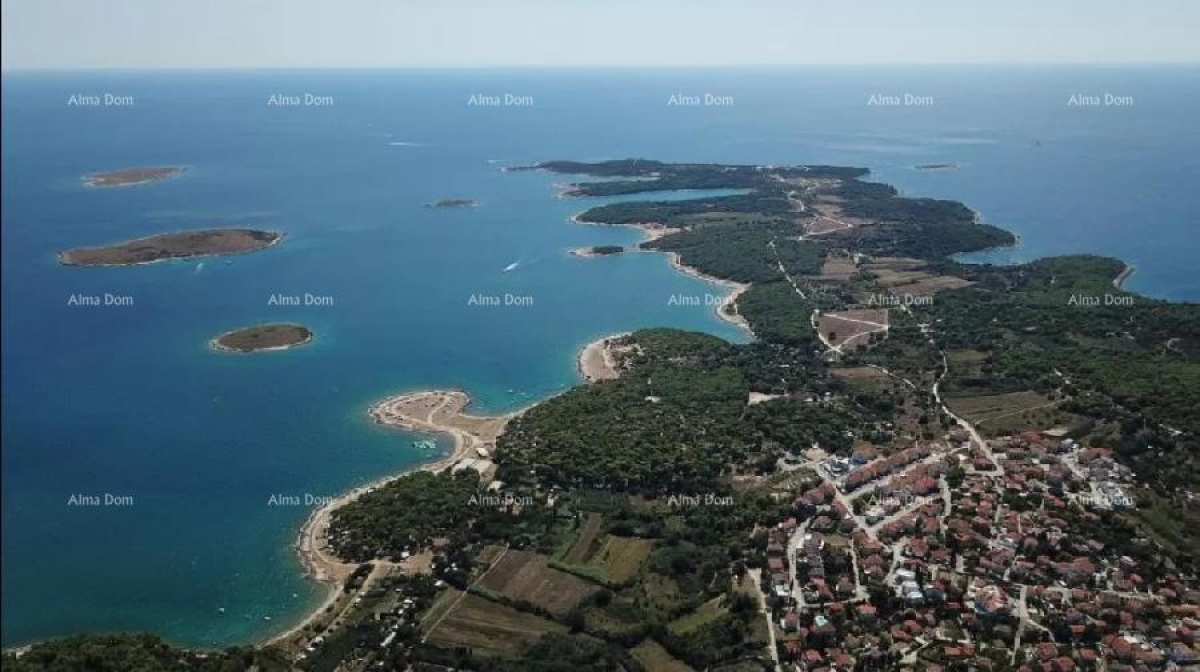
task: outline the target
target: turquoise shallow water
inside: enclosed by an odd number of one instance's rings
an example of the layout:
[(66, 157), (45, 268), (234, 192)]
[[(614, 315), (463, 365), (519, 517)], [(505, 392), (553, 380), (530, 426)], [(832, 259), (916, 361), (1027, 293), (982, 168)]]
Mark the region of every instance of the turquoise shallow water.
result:
[[(500, 172), (500, 166), (553, 158), (596, 159), (638, 156), (668, 160), (865, 165), (910, 193), (959, 198), (993, 222), (1021, 233), (1021, 246), (981, 257), (1005, 261), (1066, 252), (1112, 253), (1139, 266), (1129, 286), (1159, 297), (1200, 300), (1200, 282), (1191, 270), (1199, 205), (1191, 193), (1200, 142), (1186, 112), (1199, 98), (1197, 69), (902, 70), (876, 69), (648, 72), (89, 73), (6, 74), (3, 81), (3, 644), (83, 630), (149, 629), (191, 646), (237, 644), (288, 626), (320, 599), (320, 590), (304, 580), (290, 545), (308, 508), (267, 506), (271, 494), (326, 496), (417, 463), (410, 436), (373, 427), (363, 413), (371, 402), (390, 393), (432, 387), (466, 388), (482, 412), (516, 408), (577, 383), (575, 351), (602, 334), (657, 325), (703, 330), (737, 341), (742, 334), (706, 309), (669, 306), (671, 294), (720, 293), (719, 288), (675, 273), (660, 254), (580, 260), (566, 254), (574, 246), (635, 243), (636, 231), (569, 224), (568, 217), (593, 202), (555, 198), (557, 175)], [(284, 244), (255, 255), (131, 268), (82, 269), (57, 266), (56, 250), (214, 224), (286, 230)], [(265, 320), (304, 322), (317, 333), (306, 348), (252, 357), (213, 354), (206, 341), (222, 331)], [(189, 167), (180, 179), (148, 187), (88, 191), (77, 180), (86, 171), (175, 162)], [(1138, 101), (1133, 108), (1074, 110), (1063, 105), (1071, 91), (1126, 91)], [(936, 96), (934, 108), (879, 109), (864, 104), (871, 92), (911, 91)], [(72, 92), (134, 95), (133, 108), (74, 108), (64, 104)], [(664, 104), (672, 92), (733, 95), (734, 107), (683, 109)], [(274, 108), (265, 104), (271, 93), (332, 95), (333, 107)], [(532, 107), (477, 108), (465, 104), (471, 93), (533, 95)], [(133, 296), (132, 307), (68, 307), (71, 293)], [(532, 306), (480, 308), (467, 303), (474, 294), (531, 296)], [(69, 507), (71, 494), (132, 496), (133, 506)], [(333, 297), (330, 306), (270, 307), (272, 293)], [(422, 204), (447, 196), (479, 199), (478, 209), (437, 210)], [(913, 164), (958, 162), (956, 171), (919, 172)]]

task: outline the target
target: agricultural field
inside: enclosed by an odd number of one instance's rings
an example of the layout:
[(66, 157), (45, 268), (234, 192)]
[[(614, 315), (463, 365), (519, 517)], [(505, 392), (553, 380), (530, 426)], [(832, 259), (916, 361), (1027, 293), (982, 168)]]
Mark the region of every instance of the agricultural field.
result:
[(603, 515), (596, 513), (589, 513), (586, 519), (581, 525), (578, 534), (565, 554), (561, 558), (564, 563), (575, 565), (585, 564), (592, 551), (592, 547), (596, 540), (604, 520)]
[(975, 283), (958, 277), (937, 275), (924, 270), (927, 263), (921, 260), (900, 258), (878, 258), (862, 266), (873, 276), (876, 283), (888, 289), (892, 295), (904, 300), (905, 295), (912, 297), (930, 296), (938, 292), (962, 288)]
[(646, 572), (641, 581), (621, 593), (623, 599), (627, 599), (641, 605), (651, 618), (660, 618), (687, 603), (695, 596), (682, 590), (678, 582), (673, 578), (654, 572)]
[(857, 347), (865, 347), (868, 342), (869, 334), (873, 332), (886, 332), (888, 321), (888, 313), (886, 309), (859, 309), (822, 314), (818, 321), (818, 327), (823, 335), (835, 346), (850, 345)]
[(703, 604), (695, 610), (670, 623), (668, 627), (674, 634), (683, 635), (696, 629), (718, 618), (725, 613), (725, 609), (720, 605), (722, 597), (716, 597)]
[(987, 435), (1000, 435), (1062, 423), (1064, 414), (1055, 412), (1055, 407), (1062, 401), (1056, 401), (1031, 391), (1023, 391), (1003, 394), (948, 398), (947, 403), (955, 413), (964, 417), (977, 426), (980, 431)]
[(601, 534), (604, 524), (604, 515), (591, 512), (580, 526), (570, 545), (556, 556), (557, 561), (589, 576), (594, 575), (598, 580), (611, 584), (622, 584), (634, 578), (653, 549), (654, 540)]
[(974, 284), (968, 280), (952, 276), (927, 276), (910, 283), (892, 286), (890, 291), (894, 295), (907, 295), (915, 297), (928, 296), (938, 292), (962, 288)]
[(840, 281), (849, 280), (858, 270), (853, 258), (832, 254), (827, 256), (821, 268), (820, 275), (815, 277), (820, 280)]
[(637, 575), (642, 565), (653, 549), (654, 541), (649, 539), (622, 537), (607, 535), (599, 550), (587, 561), (587, 565), (600, 571), (611, 584), (620, 584), (630, 580)]
[(832, 369), (831, 374), (838, 379), (850, 383), (870, 384), (875, 383), (886, 384), (890, 383), (890, 377), (884, 372), (872, 367), (864, 366), (859, 366), (855, 367), (841, 367)]
[(547, 566), (550, 559), (543, 555), (526, 551), (508, 550), (488, 572), (478, 584), (480, 588), (502, 595), (510, 599), (528, 602), (540, 607), (556, 617), (563, 617), (584, 598), (599, 588), (573, 575)]
[(465, 647), (478, 655), (511, 658), (546, 633), (565, 633), (568, 628), (552, 621), (532, 614), (524, 613), (473, 594), (469, 594), (456, 602), (446, 616), (432, 626), (432, 630), (428, 632), (426, 641), (434, 645), (448, 648)]
[(427, 610), (420, 616), (420, 625), (428, 632), (430, 628), (438, 623), (456, 603), (463, 593), (463, 592), (451, 586), (444, 590)]
[(652, 639), (647, 639), (630, 651), (637, 660), (648, 672), (689, 672), (693, 668), (676, 659), (664, 648)]

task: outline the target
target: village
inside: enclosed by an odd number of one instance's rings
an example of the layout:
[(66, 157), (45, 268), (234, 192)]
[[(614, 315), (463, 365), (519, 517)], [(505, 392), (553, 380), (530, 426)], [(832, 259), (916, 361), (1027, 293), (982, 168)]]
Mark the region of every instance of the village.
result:
[(1146, 540), (1110, 528), (1110, 513), (1137, 506), (1129, 493), (1133, 477), (1106, 448), (1083, 447), (1055, 432), (1026, 432), (973, 444), (965, 432), (956, 429), (942, 443), (924, 444), (879, 457), (873, 447), (857, 449), (851, 457), (808, 456), (789, 460), (790, 469), (809, 469), (819, 482), (793, 500), (795, 514), (770, 529), (765, 566), (758, 578), (780, 669), (815, 672), (886, 669), (938, 672), (955, 669), (1018, 669), (1024, 672), (1122, 671), (1194, 668), (1199, 662), (1200, 592), (1182, 576), (1149, 563), (1156, 551)]

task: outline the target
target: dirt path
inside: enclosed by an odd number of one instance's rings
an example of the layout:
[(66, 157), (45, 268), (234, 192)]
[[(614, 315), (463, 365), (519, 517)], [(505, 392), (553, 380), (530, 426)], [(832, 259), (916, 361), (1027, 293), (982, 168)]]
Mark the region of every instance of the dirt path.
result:
[[(451, 454), (415, 469), (410, 469), (352, 489), (313, 511), (300, 530), (296, 546), (301, 562), (310, 578), (329, 587), (328, 597), (302, 621), (265, 642), (271, 644), (288, 640), (326, 615), (326, 609), (337, 604), (342, 597), (341, 586), (357, 567), (359, 563), (346, 563), (336, 556), (327, 543), (333, 512), (364, 495), (418, 470), (437, 472), (450, 467), (465, 459), (489, 456), (494, 448), (495, 442), (509, 420), (522, 411), (496, 416), (477, 416), (464, 413), (470, 402), (470, 397), (463, 391), (434, 390), (392, 396), (374, 405), (367, 411), (378, 424), (423, 432), (450, 434), (454, 439), (454, 448)], [(376, 566), (393, 569), (404, 565), (375, 559)], [(343, 606), (338, 615), (347, 607)]]

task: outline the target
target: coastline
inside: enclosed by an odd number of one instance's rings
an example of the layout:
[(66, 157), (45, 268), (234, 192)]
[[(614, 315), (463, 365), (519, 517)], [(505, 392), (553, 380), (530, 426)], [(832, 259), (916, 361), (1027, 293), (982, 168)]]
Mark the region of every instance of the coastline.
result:
[(570, 249), (567, 255), (574, 257), (588, 259), (592, 259), (616, 256), (625, 252), (624, 249), (614, 252), (603, 253), (594, 251), (594, 246), (585, 246)]
[(108, 184), (104, 184), (86, 177), (82, 178), (85, 188), (92, 189), (115, 189), (142, 186), (165, 181), (173, 179), (174, 175), (169, 177), (153, 178), (148, 178), (143, 180)]
[(251, 349), (241, 349), (229, 347), (219, 342), (225, 337), (245, 330), (243, 329), (237, 329), (223, 333), (209, 340), (209, 345), (212, 350), (223, 353), (238, 355), (282, 351), (301, 347), (310, 343), (315, 339), (315, 333), (305, 327), (307, 334), (303, 340), (283, 345)]
[[(670, 264), (676, 271), (693, 278), (729, 289), (728, 293), (714, 307), (714, 311), (718, 318), (737, 326), (752, 339), (757, 338), (748, 322), (738, 313), (736, 302), (739, 297), (750, 288), (750, 284), (738, 282), (709, 275), (683, 263), (677, 252), (661, 252), (666, 255)], [(662, 226), (655, 223), (623, 224), (611, 224), (587, 222), (578, 219), (583, 212), (570, 216), (569, 221), (574, 224), (590, 226), (613, 226), (636, 229), (643, 233), (643, 240), (631, 250), (641, 252), (661, 253), (657, 250), (651, 250), (641, 247), (641, 243), (650, 242), (681, 231), (677, 228)]]
[(1134, 266), (1127, 262), (1124, 262), (1124, 266), (1122, 270), (1112, 281), (1112, 285), (1115, 289), (1125, 291), (1123, 285), (1136, 270)]
[[(259, 646), (278, 644), (294, 637), (320, 618), (336, 604), (341, 593), (340, 584), (358, 565), (345, 563), (327, 551), (326, 538), (333, 512), (365, 494), (405, 476), (420, 471), (438, 472), (474, 457), (490, 458), (495, 440), (507, 422), (543, 400), (501, 416), (473, 416), (462, 412), (469, 406), (470, 396), (460, 390), (433, 390), (389, 396), (370, 406), (367, 412), (376, 424), (419, 432), (451, 435), (455, 445), (450, 454), (436, 460), (383, 477), (349, 490), (312, 512), (301, 527), (294, 545), (306, 575), (312, 580), (327, 585), (327, 597), (299, 622), (281, 633), (259, 642)], [(577, 370), (584, 383), (616, 378), (619, 374), (609, 346), (610, 340), (628, 335), (633, 332), (620, 332), (601, 337), (583, 346), (576, 355)], [(691, 277), (724, 287), (731, 291), (713, 308), (719, 318), (737, 325), (754, 339), (754, 334), (749, 325), (739, 314), (726, 312), (726, 306), (736, 307), (736, 301), (751, 285), (709, 276), (682, 263), (676, 253), (670, 252), (666, 255), (672, 268)], [(438, 410), (444, 410), (452, 398), (458, 406), (452, 412), (453, 418), (484, 422), (491, 420), (500, 422), (495, 436), (479, 436), (460, 425), (434, 419)], [(431, 410), (424, 418), (411, 415), (401, 410), (405, 403), (426, 397), (439, 398), (441, 405)], [(678, 229), (640, 225), (618, 225), (641, 230), (644, 236), (642, 243), (675, 233)], [(569, 221), (578, 224), (593, 224), (580, 222), (574, 214)], [(637, 247), (637, 251), (654, 252)]]
[[(489, 457), (495, 440), (509, 420), (525, 411), (528, 407), (499, 416), (479, 416), (463, 413), (471, 401), (468, 394), (460, 390), (430, 390), (392, 395), (372, 404), (366, 412), (375, 424), (410, 431), (450, 435), (454, 442), (452, 451), (438, 459), (379, 478), (345, 492), (311, 512), (299, 531), (294, 545), (307, 577), (326, 586), (328, 591), (324, 600), (299, 622), (280, 633), (256, 644), (262, 646), (281, 643), (295, 636), (322, 617), (342, 596), (341, 584), (359, 565), (344, 562), (328, 550), (327, 536), (333, 513), (362, 496), (405, 476), (421, 471), (438, 472), (475, 457)], [(423, 417), (412, 413), (413, 407), (427, 411)], [(439, 418), (438, 413), (446, 412), (449, 417)], [(471, 431), (477, 425), (480, 431)]]
[[(176, 261), (186, 261), (197, 258), (218, 257), (228, 257), (252, 254), (264, 251), (282, 242), (287, 235), (285, 231), (263, 231), (267, 233), (275, 234), (275, 238), (261, 247), (245, 250), (225, 252), (207, 252), (178, 256), (161, 257), (153, 260), (123, 263), (107, 263), (85, 264), (68, 261), (65, 255), (75, 249), (99, 249), (118, 246), (145, 239), (133, 239), (107, 245), (103, 245), (92, 248), (73, 248), (57, 252), (56, 257), (58, 264), (65, 267), (82, 268), (105, 268), (146, 266), (154, 264)], [(161, 234), (154, 234), (148, 238), (188, 233), (194, 230), (178, 230)]]
[(629, 335), (633, 332), (621, 332), (602, 337), (587, 344), (577, 353), (577, 370), (586, 383), (592, 383), (604, 380), (610, 380), (619, 377), (619, 368), (612, 356), (611, 341)]
[(151, 168), (139, 170), (164, 170), (164, 174), (151, 176), (140, 180), (124, 181), (113, 183), (104, 183), (107, 176), (140, 169), (120, 169), (113, 171), (103, 171), (85, 174), (81, 178), (85, 188), (96, 189), (109, 189), (142, 186), (171, 180), (177, 178), (187, 170), (187, 166), (167, 166), (160, 168)]
[(688, 276), (727, 288), (729, 292), (714, 307), (714, 311), (719, 318), (740, 328), (752, 338), (757, 338), (750, 325), (738, 311), (736, 303), (738, 298), (750, 288), (750, 284), (732, 281), (705, 274), (692, 267), (683, 264), (677, 252), (666, 252), (669, 262), (674, 269)]
[[(327, 597), (303, 619), (285, 631), (257, 643), (261, 646), (279, 644), (294, 637), (319, 619), (336, 604), (341, 593), (340, 584), (358, 565), (345, 563), (327, 551), (326, 539), (333, 512), (367, 493), (417, 471), (438, 472), (474, 457), (491, 458), (495, 440), (509, 420), (545, 400), (539, 400), (523, 408), (501, 416), (475, 416), (463, 413), (470, 403), (470, 395), (460, 390), (432, 390), (394, 395), (372, 404), (367, 412), (376, 424), (419, 432), (451, 435), (455, 445), (450, 454), (433, 461), (382, 477), (347, 491), (312, 512), (301, 527), (294, 544), (305, 573), (311, 580), (327, 585)], [(619, 374), (609, 346), (611, 340), (628, 335), (633, 332), (618, 332), (593, 340), (582, 347), (576, 355), (577, 370), (584, 383), (616, 378)], [(755, 336), (748, 323), (736, 310), (736, 300), (750, 285), (707, 275), (682, 263), (677, 253), (667, 252), (668, 262), (677, 272), (730, 290), (714, 310), (718, 317), (743, 329), (751, 338)], [(457, 407), (452, 412), (454, 418), (485, 422), (492, 420), (500, 423), (495, 436), (480, 436), (456, 424), (435, 420), (437, 410), (444, 410), (450, 399), (456, 399)], [(641, 230), (644, 242), (660, 239), (681, 229), (649, 224), (605, 224), (580, 221), (578, 213), (569, 217), (570, 223), (597, 226), (620, 226)], [(433, 409), (423, 418), (404, 413), (401, 409), (406, 403), (426, 397), (440, 397), (441, 405)], [(637, 246), (636, 251), (655, 252)], [(734, 312), (725, 312), (731, 306)]]

